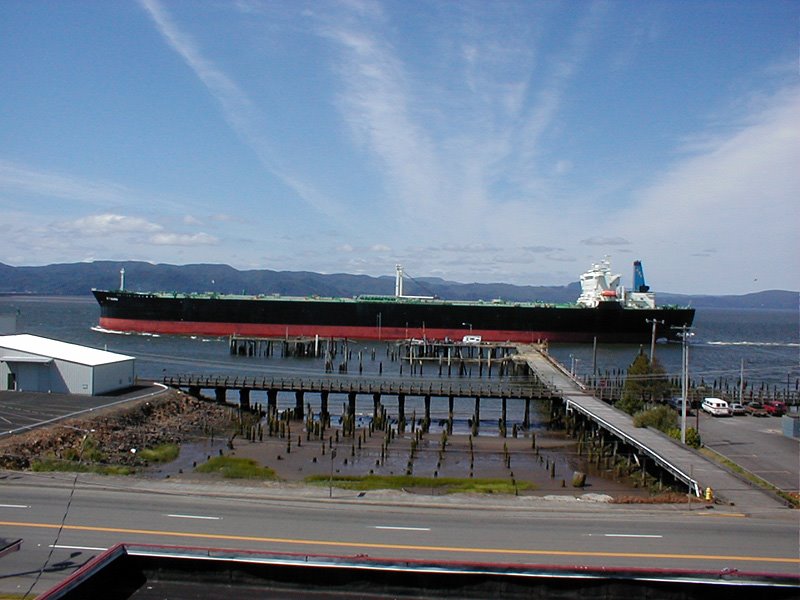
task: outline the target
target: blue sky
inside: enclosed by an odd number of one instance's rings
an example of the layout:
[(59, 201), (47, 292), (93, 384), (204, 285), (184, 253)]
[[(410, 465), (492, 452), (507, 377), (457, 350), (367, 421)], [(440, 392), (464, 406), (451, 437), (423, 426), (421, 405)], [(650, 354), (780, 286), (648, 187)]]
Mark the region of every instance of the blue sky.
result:
[(767, 289), (800, 289), (800, 69), (798, 58), (800, 2), (390, 1), (75, 1), (6, 0), (0, 4), (0, 262), (18, 266), (109, 259), (130, 259), (179, 264), (210, 262), (253, 268), (390, 275), (399, 261), (413, 277), (440, 276), (450, 280), (565, 285), (606, 254), (630, 286), (632, 260), (642, 259), (649, 284), (656, 290), (693, 293), (742, 293)]

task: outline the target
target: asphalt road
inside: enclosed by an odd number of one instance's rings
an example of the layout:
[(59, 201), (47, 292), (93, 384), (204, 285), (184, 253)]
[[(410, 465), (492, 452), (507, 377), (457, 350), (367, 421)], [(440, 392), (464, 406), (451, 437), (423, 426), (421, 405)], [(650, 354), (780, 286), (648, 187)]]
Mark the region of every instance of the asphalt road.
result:
[[(0, 592), (25, 593), (52, 550), (49, 567), (34, 591), (40, 592), (51, 587), (97, 553), (117, 542), (144, 543), (350, 556), (358, 554), (380, 557), (539, 565), (593, 565), (666, 569), (738, 570), (750, 572), (798, 574), (799, 570), (797, 512), (786, 509), (749, 515), (722, 508), (709, 509), (689, 506), (635, 507), (524, 498), (423, 498), (397, 494), (334, 491), (334, 499), (328, 499), (328, 489), (244, 488), (225, 484), (214, 487), (162, 482), (149, 482), (81, 475), (72, 495), (73, 475), (3, 474), (0, 502), (0, 536), (25, 540), (21, 550), (0, 560)], [(66, 513), (64, 528), (58, 530)]]
[[(713, 417), (699, 410), (699, 428), (703, 444), (784, 491), (798, 491), (800, 487), (800, 440), (786, 437), (782, 433), (781, 417), (754, 417), (747, 415), (731, 417)], [(687, 418), (687, 425), (693, 428), (696, 424), (696, 414)]]

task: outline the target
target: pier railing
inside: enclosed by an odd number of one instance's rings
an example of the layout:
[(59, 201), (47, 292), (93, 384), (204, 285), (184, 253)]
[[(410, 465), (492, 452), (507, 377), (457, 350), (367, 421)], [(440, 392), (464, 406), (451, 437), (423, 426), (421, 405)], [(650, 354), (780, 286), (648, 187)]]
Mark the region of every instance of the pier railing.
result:
[(377, 378), (345, 377), (238, 377), (188, 374), (164, 377), (162, 381), (167, 386), (181, 388), (248, 390), (274, 390), (288, 392), (313, 392), (395, 395), (402, 394), (408, 396), (462, 397), (522, 399), (542, 399), (561, 398), (561, 394), (552, 385), (539, 381), (531, 381), (523, 383), (497, 382), (499, 383), (467, 381), (463, 382), (448, 380), (397, 380)]

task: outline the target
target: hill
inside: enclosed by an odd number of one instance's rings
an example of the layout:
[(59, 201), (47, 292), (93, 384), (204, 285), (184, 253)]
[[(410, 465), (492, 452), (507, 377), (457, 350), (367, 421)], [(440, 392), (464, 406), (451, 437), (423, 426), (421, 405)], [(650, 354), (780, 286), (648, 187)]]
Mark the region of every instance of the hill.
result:
[[(89, 294), (92, 288), (118, 289), (120, 281), (120, 269), (125, 268), (126, 289), (137, 291), (212, 292), (218, 293), (341, 296), (346, 297), (364, 294), (389, 295), (394, 294), (394, 276), (374, 277), (362, 275), (263, 270), (238, 270), (227, 265), (213, 264), (173, 265), (131, 261), (97, 261), (81, 263), (59, 264), (34, 267), (14, 267), (0, 263), (0, 294), (15, 294), (77, 296)], [(457, 283), (436, 277), (405, 281), (405, 293), (411, 295), (432, 295), (449, 299), (502, 299), (513, 301), (573, 302), (581, 292), (577, 281), (563, 286), (522, 286), (500, 283)], [(727, 296), (658, 294), (659, 304), (689, 305), (699, 308), (767, 308), (798, 309), (798, 292), (771, 290), (751, 294)]]

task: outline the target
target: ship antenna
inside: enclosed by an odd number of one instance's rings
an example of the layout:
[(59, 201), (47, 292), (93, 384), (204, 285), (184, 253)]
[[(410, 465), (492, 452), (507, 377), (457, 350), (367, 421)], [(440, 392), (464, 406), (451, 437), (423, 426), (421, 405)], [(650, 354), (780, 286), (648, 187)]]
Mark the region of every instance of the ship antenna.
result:
[(120, 271), (120, 291), (124, 291), (124, 280), (125, 270), (123, 266)]

